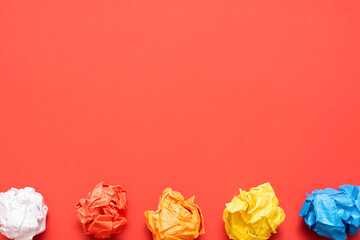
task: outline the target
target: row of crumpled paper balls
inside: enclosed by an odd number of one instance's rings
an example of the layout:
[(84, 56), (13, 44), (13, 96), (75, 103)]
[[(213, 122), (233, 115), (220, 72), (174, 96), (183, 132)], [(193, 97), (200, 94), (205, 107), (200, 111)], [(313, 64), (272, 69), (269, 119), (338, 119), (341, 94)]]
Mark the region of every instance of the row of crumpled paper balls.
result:
[[(285, 219), (285, 215), (283, 209), (279, 207), (279, 202), (270, 183), (265, 183), (247, 192), (240, 190), (240, 194), (234, 197), (232, 201), (226, 205), (223, 216), (226, 232), (231, 239), (238, 240), (253, 240), (268, 239)], [(307, 199), (300, 214), (311, 229), (324, 236), (338, 240), (346, 239), (345, 229), (350, 229), (349, 234), (356, 234), (360, 226), (360, 187), (348, 185), (341, 186), (339, 191), (326, 189), (322, 190), (315, 190)], [(179, 193), (166, 188), (160, 198), (159, 205), (157, 211), (146, 211), (145, 215), (147, 226), (152, 233), (154, 240), (192, 240), (205, 233), (202, 213), (198, 205), (194, 204), (194, 196), (187, 200)], [(127, 208), (126, 203), (127, 191), (120, 186), (111, 186), (101, 182), (89, 193), (88, 197), (80, 200), (76, 205), (77, 216), (81, 223), (85, 233), (100, 239), (108, 238), (115, 233), (119, 233), (127, 221), (125, 217)], [(11, 239), (20, 240), (30, 240), (36, 235), (44, 231), (46, 223), (46, 217), (48, 209), (44, 202), (42, 195), (31, 188), (19, 189), (14, 188), (4, 193), (0, 193), (0, 232)], [(326, 207), (339, 205), (340, 201), (343, 207), (339, 211), (342, 215), (337, 218), (331, 215), (321, 214)], [(335, 229), (332, 224), (335, 220), (337, 224)], [(336, 207), (332, 211), (337, 217)], [(326, 199), (325, 203), (320, 201)]]

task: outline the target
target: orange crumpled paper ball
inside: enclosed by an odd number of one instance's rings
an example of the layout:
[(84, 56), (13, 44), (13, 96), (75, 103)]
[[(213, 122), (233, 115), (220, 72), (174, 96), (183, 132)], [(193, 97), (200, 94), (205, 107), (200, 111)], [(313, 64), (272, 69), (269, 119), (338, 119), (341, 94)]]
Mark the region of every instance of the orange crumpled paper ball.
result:
[(174, 191), (170, 188), (166, 188), (160, 198), (158, 210), (154, 211), (146, 211), (145, 216), (148, 229), (152, 232), (154, 240), (192, 240), (197, 238), (201, 234), (205, 234), (203, 217), (200, 209), (198, 205), (194, 204), (194, 196), (185, 201), (183, 196), (178, 192)]
[(80, 200), (76, 205), (77, 217), (81, 223), (85, 234), (93, 235), (96, 238), (101, 239), (110, 238), (111, 234), (120, 232), (122, 228), (127, 222), (125, 215), (127, 209), (126, 200), (127, 191), (120, 186), (112, 186), (101, 182), (94, 187), (94, 189), (90, 192), (88, 197)]

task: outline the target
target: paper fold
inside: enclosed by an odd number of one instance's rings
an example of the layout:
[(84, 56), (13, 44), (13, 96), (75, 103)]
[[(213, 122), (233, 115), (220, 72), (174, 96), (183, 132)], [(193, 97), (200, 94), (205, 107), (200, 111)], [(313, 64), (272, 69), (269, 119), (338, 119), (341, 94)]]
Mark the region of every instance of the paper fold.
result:
[(32, 240), (34, 236), (46, 230), (46, 219), (48, 208), (45, 204), (42, 196), (39, 192), (38, 194), (33, 188), (27, 187), (23, 189), (19, 189), (13, 188), (4, 193), (0, 193), (0, 232), (8, 238), (18, 240)]
[(176, 240), (192, 240), (197, 238), (201, 234), (205, 233), (203, 217), (199, 206), (194, 203), (194, 197), (189, 198), (188, 200), (184, 200), (184, 197), (178, 192), (174, 191), (170, 188), (166, 188), (160, 198), (158, 210), (154, 211), (146, 211), (145, 214), (146, 221), (148, 228), (152, 233), (154, 240), (165, 240), (169, 239)]
[(253, 188), (248, 192), (241, 190), (239, 195), (234, 197), (232, 201), (227, 204), (223, 214), (223, 218), (225, 225), (226, 232), (230, 239), (239, 240), (258, 240), (267, 239), (276, 232), (277, 227), (284, 221), (285, 217), (283, 209), (279, 207), (279, 202), (270, 183), (266, 183), (254, 188)]

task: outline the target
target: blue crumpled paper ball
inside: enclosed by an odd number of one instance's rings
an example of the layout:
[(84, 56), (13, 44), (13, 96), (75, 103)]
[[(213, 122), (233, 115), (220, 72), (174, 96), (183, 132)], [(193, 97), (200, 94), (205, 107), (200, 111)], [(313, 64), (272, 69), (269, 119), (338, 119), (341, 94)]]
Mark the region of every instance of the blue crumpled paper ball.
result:
[(322, 190), (314, 190), (311, 194), (307, 194), (307, 198), (300, 212), (299, 216), (303, 218), (310, 229), (318, 233), (319, 235), (337, 240), (343, 240), (347, 239), (346, 230), (349, 235), (355, 235), (358, 233), (360, 226), (360, 186), (350, 185), (343, 185), (339, 187), (339, 191), (329, 188)]

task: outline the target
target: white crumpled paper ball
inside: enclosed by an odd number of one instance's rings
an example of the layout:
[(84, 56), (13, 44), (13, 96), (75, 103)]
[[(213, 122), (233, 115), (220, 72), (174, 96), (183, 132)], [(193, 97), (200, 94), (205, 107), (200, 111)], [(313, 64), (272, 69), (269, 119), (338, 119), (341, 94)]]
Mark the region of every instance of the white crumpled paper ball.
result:
[(44, 202), (42, 195), (38, 193), (32, 188), (28, 187), (20, 189), (13, 188), (4, 193), (0, 193), (0, 232), (8, 238), (18, 240), (32, 240), (34, 236), (44, 231), (46, 227), (46, 217), (48, 209)]

